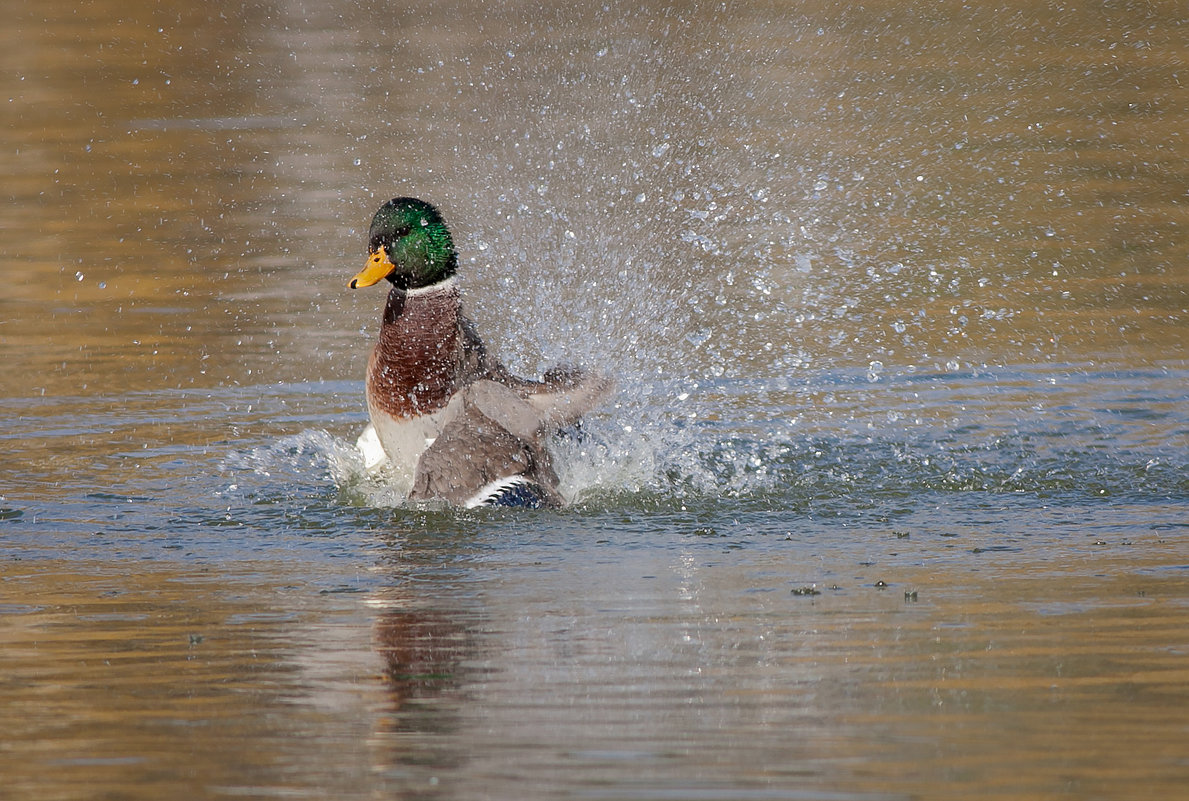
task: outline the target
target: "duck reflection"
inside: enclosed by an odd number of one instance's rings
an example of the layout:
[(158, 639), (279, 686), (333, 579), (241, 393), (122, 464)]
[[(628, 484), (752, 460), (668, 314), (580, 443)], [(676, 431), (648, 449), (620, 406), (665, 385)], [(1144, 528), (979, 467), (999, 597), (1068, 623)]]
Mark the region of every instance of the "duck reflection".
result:
[(372, 601), (383, 610), (374, 621), (374, 647), (380, 659), (387, 703), (375, 729), (380, 770), (399, 785), (417, 789), (418, 797), (434, 798), (449, 794), (446, 784), (468, 760), (464, 749), (458, 746), (465, 724), (462, 714), (463, 694), (475, 651), (474, 635), (467, 627), (471, 617), (464, 610), (425, 607), (422, 600), (391, 595)]
[(441, 610), (427, 609), (401, 609), (385, 611), (378, 619), (376, 626), (376, 648), (383, 661), (385, 675), (394, 710), (404, 710), (423, 702), (441, 700), (457, 690), (460, 684), (460, 668), (471, 648), (467, 631), (452, 616)]

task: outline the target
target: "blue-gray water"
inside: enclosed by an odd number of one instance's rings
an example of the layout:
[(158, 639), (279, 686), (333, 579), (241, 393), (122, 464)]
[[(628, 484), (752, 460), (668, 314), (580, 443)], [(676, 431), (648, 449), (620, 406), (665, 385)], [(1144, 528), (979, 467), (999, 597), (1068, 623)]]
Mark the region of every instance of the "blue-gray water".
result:
[[(1189, 431), (1186, 14), (1179, 4), (1019, 3), (1003, 7), (743, 3), (728, 10), (662, 5), (459, 4), (394, 10), (379, 4), (17, 4), (2, 36), (0, 267), (0, 795), (17, 799), (302, 798), (892, 799), (1175, 798), (1189, 782)], [(524, 374), (567, 360), (613, 376), (618, 394), (554, 449), (570, 506), (557, 512), (416, 509), (365, 476), (352, 443), (365, 422), (362, 377), (384, 294), (344, 288), (363, 260), (362, 228), (380, 200), (415, 193), (441, 204), (458, 238), (467, 306), (493, 349)]]

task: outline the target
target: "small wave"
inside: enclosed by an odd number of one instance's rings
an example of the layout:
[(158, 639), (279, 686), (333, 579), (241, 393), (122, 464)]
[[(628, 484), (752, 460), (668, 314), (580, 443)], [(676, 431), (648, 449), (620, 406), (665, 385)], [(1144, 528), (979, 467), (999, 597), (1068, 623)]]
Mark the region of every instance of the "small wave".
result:
[[(1189, 498), (1189, 458), (1179, 444), (1186, 421), (1150, 384), (1148, 392), (1150, 414), (1118, 414), (1117, 405), (1101, 402), (1110, 392), (1110, 380), (1082, 380), (1065, 397), (1054, 397), (1051, 381), (1043, 381), (1043, 395), (1016, 375), (1010, 382), (974, 376), (923, 385), (918, 375), (897, 385), (872, 388), (858, 380), (850, 384), (834, 376), (826, 384), (789, 389), (788, 383), (722, 381), (699, 387), (671, 385), (642, 388), (556, 438), (551, 446), (563, 496), (575, 504), (633, 503), (634, 496), (662, 499), (766, 498), (790, 506), (910, 498), (926, 493), (1021, 493), (1043, 498), (1064, 494), (1106, 498)], [(311, 429), (229, 457), (227, 493), (293, 491), (332, 492), (342, 504), (372, 507), (405, 506), (409, 480), (392, 472), (367, 470), (354, 440)], [(1098, 403), (1082, 402), (1087, 393)]]

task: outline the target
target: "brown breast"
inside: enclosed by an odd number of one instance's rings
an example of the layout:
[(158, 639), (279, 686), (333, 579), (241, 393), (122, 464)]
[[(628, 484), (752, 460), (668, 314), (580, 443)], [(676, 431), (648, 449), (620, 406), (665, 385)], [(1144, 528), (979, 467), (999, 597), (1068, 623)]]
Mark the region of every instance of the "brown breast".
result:
[(447, 286), (408, 293), (395, 288), (390, 291), (384, 313), (379, 340), (370, 358), (367, 379), (368, 404), (398, 419), (431, 413), (444, 407), (451, 396), (465, 381), (466, 350), (462, 328), (458, 287), (451, 281)]

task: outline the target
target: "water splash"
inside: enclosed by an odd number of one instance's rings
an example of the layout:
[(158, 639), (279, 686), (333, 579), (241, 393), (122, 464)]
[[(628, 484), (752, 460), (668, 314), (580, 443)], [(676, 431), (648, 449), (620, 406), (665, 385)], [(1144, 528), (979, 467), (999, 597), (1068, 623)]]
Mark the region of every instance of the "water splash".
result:
[[(1124, 425), (1105, 404), (1125, 391), (1108, 366), (1127, 363), (1118, 338), (1157, 319), (1174, 326), (1183, 312), (1132, 315), (1104, 293), (1102, 276), (1137, 270), (1134, 253), (1099, 242), (1089, 227), (1076, 243), (1072, 227), (1114, 211), (1110, 202), (1055, 207), (1019, 187), (1048, 187), (1053, 146), (1037, 120), (1008, 136), (998, 121), (1019, 116), (975, 69), (953, 68), (945, 42), (921, 42), (916, 20), (892, 18), (882, 40), (846, 14), (821, 28), (762, 10), (700, 15), (695, 26), (663, 10), (603, 6), (572, 13), (598, 16), (599, 38), (556, 39), (539, 19), (496, 48), (463, 58), (437, 54), (415, 73), (395, 62), (365, 78), (365, 106), (382, 105), (397, 90), (423, 104), (404, 116), (428, 151), (451, 154), (414, 179), (440, 191), (459, 240), (469, 311), (493, 349), (518, 373), (532, 375), (562, 361), (609, 373), (621, 387), (614, 405), (587, 420), (582, 438), (557, 443), (564, 490), (574, 499), (648, 493), (665, 499), (775, 496), (794, 502), (928, 492), (1181, 492), (1183, 429), (1175, 412), (1151, 428)], [(392, 153), (387, 136), (368, 164), (386, 180), (410, 166)], [(1164, 408), (1179, 391), (1157, 370), (1150, 402)], [(1008, 48), (994, 54), (1016, 73), (1028, 48)], [(887, 56), (841, 64), (857, 42)], [(922, 90), (943, 63), (951, 86)], [(1109, 351), (1099, 367), (1065, 364)], [(959, 124), (945, 98), (972, 110)], [(1069, 263), (1079, 264), (1088, 281), (1070, 279)], [(897, 75), (871, 71), (888, 62), (900, 65)], [(1015, 366), (1028, 363), (1053, 366), (1020, 374)], [(740, 30), (757, 46), (737, 47)]]
[[(1180, 370), (1108, 373), (1069, 368), (949, 374), (899, 371), (871, 382), (866, 371), (824, 373), (799, 383), (787, 379), (643, 382), (630, 394), (587, 418), (579, 428), (552, 443), (563, 495), (580, 506), (627, 508), (732, 502), (777, 506), (798, 514), (845, 514), (915, 508), (926, 498), (1013, 496), (1028, 504), (1063, 501), (1125, 503), (1189, 500), (1188, 375)], [(354, 430), (337, 435), (313, 428), (228, 457), (224, 466), (240, 499), (278, 493), (324, 496), (328, 489), (339, 504), (376, 507), (403, 506), (406, 490), (389, 476), (369, 474), (354, 444)]]

